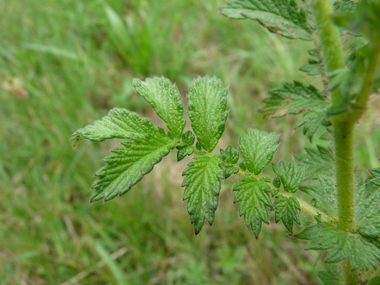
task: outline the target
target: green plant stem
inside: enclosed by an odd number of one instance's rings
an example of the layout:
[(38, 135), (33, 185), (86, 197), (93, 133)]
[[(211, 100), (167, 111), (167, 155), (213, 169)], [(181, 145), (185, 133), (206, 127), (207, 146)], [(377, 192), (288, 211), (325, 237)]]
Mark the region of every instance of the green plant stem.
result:
[[(329, 73), (345, 67), (344, 55), (339, 35), (339, 31), (333, 23), (331, 17), (333, 10), (330, 0), (313, 0), (312, 3), (315, 18), (321, 46), (324, 58), (324, 64), (326, 68), (327, 73)], [(332, 92), (332, 103), (335, 105), (339, 105), (344, 101), (337, 90), (336, 92)]]
[[(335, 116), (331, 119), (334, 128), (336, 172), (338, 207), (338, 227), (344, 231), (355, 232), (354, 205), (355, 190), (354, 183), (354, 129), (356, 120), (346, 116)], [(343, 52), (338, 30), (334, 25), (331, 18), (333, 10), (330, 0), (313, 0), (312, 4), (320, 40), (321, 47), (324, 55), (326, 69), (328, 74), (332, 72), (345, 67)], [(345, 277), (345, 284), (358, 284), (359, 278), (357, 272), (351, 272), (351, 261), (343, 261), (343, 270)], [(337, 88), (332, 94), (332, 104), (336, 106), (343, 103), (343, 98)]]

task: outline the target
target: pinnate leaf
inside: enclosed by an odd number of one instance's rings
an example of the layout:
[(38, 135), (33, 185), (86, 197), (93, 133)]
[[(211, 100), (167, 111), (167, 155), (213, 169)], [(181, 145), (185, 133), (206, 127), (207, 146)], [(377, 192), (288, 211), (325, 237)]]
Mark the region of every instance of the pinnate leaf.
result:
[(277, 165), (276, 164), (272, 164), (272, 168), (276, 175), (280, 178), (285, 191), (293, 193), (296, 192), (299, 186), (303, 180), (304, 174), (303, 169), (297, 166), (297, 165), (294, 159), (292, 159), (288, 165), (286, 162), (282, 161)]
[(144, 82), (136, 78), (133, 81), (133, 86), (136, 92), (146, 100), (158, 114), (158, 116), (166, 122), (168, 128), (176, 138), (180, 138), (186, 122), (183, 116), (183, 107), (180, 94), (176, 85), (171, 83), (169, 79), (162, 77), (155, 77), (151, 78), (147, 78)]
[(296, 124), (296, 129), (304, 124), (303, 132), (308, 135), (310, 141), (320, 125), (326, 121), (326, 109), (328, 104), (325, 100), (325, 96), (312, 85), (307, 85), (297, 81), (289, 82), (284, 83), (282, 88), (273, 89), (265, 99), (265, 105), (262, 109), (258, 110), (266, 115), (272, 115), (272, 117), (281, 117), (290, 114), (298, 114), (305, 111), (303, 118)]
[(248, 129), (247, 133), (245, 133), (240, 137), (239, 142), (239, 148), (242, 155), (245, 160), (248, 170), (256, 175), (260, 173), (270, 162), (279, 146), (277, 142), (279, 138), (278, 134), (273, 133), (269, 133), (255, 129)]
[(305, 176), (309, 177), (314, 178), (316, 174), (320, 174), (331, 175), (334, 173), (333, 166), (334, 160), (334, 156), (332, 150), (318, 145), (316, 149), (309, 148), (305, 148), (304, 153), (295, 156), (296, 159), (299, 166), (305, 169)]
[(324, 266), (325, 271), (322, 271), (318, 272), (318, 276), (323, 283), (321, 284), (326, 285), (342, 285), (344, 281), (344, 278), (342, 273), (341, 266), (336, 264), (330, 264), (326, 263)]
[(357, 231), (362, 235), (375, 238), (380, 236), (380, 209), (379, 204), (380, 198), (379, 185), (380, 177), (379, 168), (369, 170), (371, 176), (367, 179), (365, 184), (360, 187), (358, 191), (356, 191), (355, 204), (355, 208), (356, 212), (355, 217), (358, 227)]
[(91, 201), (95, 201), (102, 200), (107, 201), (115, 197), (126, 193), (147, 174), (152, 171), (154, 165), (160, 162), (164, 156), (166, 156), (176, 145), (175, 141), (164, 134), (149, 134), (139, 137), (126, 137), (130, 139), (122, 142), (124, 147), (120, 148), (116, 148), (111, 151), (116, 154), (107, 157), (103, 160), (108, 163), (94, 174), (97, 178), (92, 187), (95, 191), (92, 196)]
[(298, 81), (290, 82), (283, 83), (283, 87), (274, 89), (269, 92), (269, 96), (265, 97), (265, 105), (260, 111), (267, 115), (272, 115), (272, 117), (280, 117), (284, 116), (288, 114), (297, 114), (303, 111), (307, 112), (314, 110), (319, 110), (326, 107), (328, 105), (325, 100), (325, 96), (320, 92), (313, 86), (304, 84)]
[(318, 175), (319, 185), (312, 184), (306, 185), (300, 185), (299, 190), (306, 193), (315, 199), (311, 201), (317, 204), (312, 206), (320, 208), (320, 211), (325, 213), (334, 218), (337, 214), (337, 209), (336, 184), (334, 177), (323, 175)]
[(205, 221), (212, 225), (219, 202), (219, 194), (221, 187), (221, 181), (224, 177), (224, 171), (221, 166), (223, 162), (220, 155), (215, 155), (211, 157), (207, 155), (194, 156), (194, 158), (182, 174), (186, 176), (182, 184), (182, 186), (186, 187), (183, 196), (183, 200), (188, 200), (187, 205), (187, 209), (190, 215), (190, 221), (194, 226), (195, 234), (198, 234), (201, 230)]
[(227, 98), (228, 91), (226, 87), (224, 87), (221, 81), (215, 77), (205, 76), (207, 77), (199, 77), (193, 81), (189, 89), (188, 101), (189, 117), (192, 123), (193, 130), (197, 137), (199, 143), (207, 152), (211, 152), (215, 147), (223, 133), (225, 128), (225, 124), (228, 114), (226, 111)]
[(77, 130), (72, 136), (72, 140), (75, 144), (84, 138), (95, 142), (99, 142), (108, 139), (119, 138), (123, 139), (130, 136), (142, 136), (149, 133), (154, 134), (158, 132), (150, 120), (128, 110), (120, 108), (115, 108), (110, 110), (107, 116), (105, 116), (100, 120), (95, 121), (93, 124)]
[(317, 250), (329, 250), (329, 251), (324, 261), (326, 263), (335, 263), (343, 260), (347, 258), (351, 258), (352, 271), (362, 267), (368, 269), (372, 266), (375, 270), (380, 259), (380, 242), (379, 238), (371, 238), (363, 236), (359, 234), (353, 234), (341, 230), (329, 223), (318, 223), (304, 229), (303, 231), (295, 236), (300, 239), (311, 240), (306, 249)]
[(276, 223), (282, 220), (284, 225), (289, 232), (293, 232), (293, 221), (299, 224), (300, 222), (299, 214), (301, 209), (300, 205), (297, 199), (294, 197), (277, 196), (275, 201), (274, 201), (273, 205), (275, 209), (275, 221)]
[(299, 70), (306, 73), (308, 74), (306, 75), (313, 76), (321, 74), (321, 62), (316, 60), (309, 59), (307, 64), (301, 67)]
[(267, 178), (261, 178), (258, 180), (251, 176), (246, 176), (241, 178), (241, 182), (237, 183), (234, 187), (233, 191), (236, 191), (237, 193), (234, 199), (234, 203), (240, 203), (239, 208), (239, 214), (240, 216), (244, 215), (245, 224), (250, 227), (252, 231), (256, 238), (257, 238), (261, 230), (262, 222), (269, 224), (269, 218), (267, 210), (267, 207), (271, 207), (272, 205), (269, 193), (271, 189), (268, 184), (270, 180)]
[(244, 19), (248, 18), (257, 21), (271, 32), (281, 35), (287, 38), (294, 39), (312, 40), (311, 36), (312, 28), (308, 23), (305, 11), (299, 8), (293, 0), (228, 0), (226, 6), (221, 7), (221, 13), (228, 18), (239, 19)]
[(326, 110), (324, 109), (320, 109), (322, 110), (316, 110), (310, 111), (305, 113), (298, 123), (296, 124), (295, 128), (299, 128), (299, 127), (303, 126), (302, 130), (304, 135), (308, 135), (307, 136), (311, 143), (314, 135), (318, 129), (323, 123), (327, 118)]

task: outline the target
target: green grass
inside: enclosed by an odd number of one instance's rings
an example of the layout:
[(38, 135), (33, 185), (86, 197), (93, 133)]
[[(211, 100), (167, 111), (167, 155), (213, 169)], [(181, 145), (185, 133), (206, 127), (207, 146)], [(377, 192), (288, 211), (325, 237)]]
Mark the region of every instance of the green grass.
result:
[[(294, 118), (279, 121), (265, 120), (257, 110), (267, 91), (286, 80), (307, 78), (296, 68), (306, 63), (308, 55), (303, 50), (312, 44), (285, 40), (267, 32), (254, 22), (226, 20), (216, 10), (224, 1), (152, 1), (141, 1), (29, 0), (0, 1), (0, 196), (0, 284), (317, 284), (310, 281), (320, 266), (319, 257), (316, 252), (304, 252), (304, 243), (295, 243), (287, 236), (284, 228), (273, 224), (265, 228), (258, 240), (245, 228), (243, 220), (238, 218), (236, 205), (232, 204), (231, 184), (226, 182), (213, 228), (207, 227), (195, 238), (181, 195), (181, 171), (185, 168), (186, 162), (174, 168), (175, 154), (171, 155), (128, 194), (106, 203), (89, 204), (91, 176), (101, 165), (101, 160), (117, 142), (94, 144), (85, 142), (73, 149), (69, 139), (72, 132), (102, 116), (113, 106), (129, 108), (152, 118), (156, 124), (162, 124), (149, 108), (131, 89), (131, 78), (164, 75), (176, 81), (184, 96), (192, 77), (208, 74), (220, 77), (230, 86), (228, 127), (221, 141), (223, 146), (236, 142), (238, 136), (249, 126), (283, 133), (279, 157), (289, 158), (307, 144), (297, 131), (293, 134)], [(372, 113), (362, 124), (374, 134), (365, 142), (359, 140), (358, 151), (360, 161), (367, 167), (377, 166), (379, 132), (374, 129), (376, 113)]]

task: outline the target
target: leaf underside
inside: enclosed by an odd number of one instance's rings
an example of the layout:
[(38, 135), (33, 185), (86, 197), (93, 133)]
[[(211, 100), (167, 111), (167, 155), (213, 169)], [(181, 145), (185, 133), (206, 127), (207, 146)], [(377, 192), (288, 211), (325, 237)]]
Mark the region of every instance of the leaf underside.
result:
[(328, 105), (328, 104), (325, 100), (325, 96), (312, 85), (307, 85), (297, 81), (283, 83), (283, 87), (274, 89), (270, 91), (268, 96), (264, 99), (265, 106), (258, 111), (263, 112), (265, 116), (271, 115), (276, 118), (291, 114), (295, 115), (304, 112), (304, 115), (301, 120), (297, 123), (296, 128), (304, 125), (303, 132), (311, 140), (313, 136), (325, 118), (324, 112)]
[(276, 196), (276, 200), (274, 201), (273, 205), (275, 209), (275, 222), (277, 223), (281, 220), (282, 220), (284, 225), (289, 232), (293, 232), (293, 221), (299, 224), (300, 224), (300, 220), (299, 215), (301, 208), (299, 203), (297, 199), (294, 197)]
[(283, 83), (283, 87), (270, 90), (269, 95), (265, 99), (265, 105), (260, 111), (264, 113), (265, 116), (270, 115), (273, 117), (280, 117), (284, 116), (288, 114), (298, 114), (303, 111), (309, 111), (322, 109), (328, 105), (325, 100), (325, 96), (320, 92), (313, 86), (304, 84), (298, 81), (294, 81), (292, 82), (287, 82)]
[(239, 203), (239, 214), (240, 216), (244, 215), (244, 220), (246, 225), (251, 228), (252, 231), (257, 239), (261, 230), (262, 222), (269, 224), (269, 216), (267, 211), (267, 207), (271, 207), (272, 205), (269, 193), (270, 193), (270, 188), (268, 184), (267, 184), (270, 180), (267, 178), (261, 178), (258, 180), (251, 176), (246, 176), (241, 178), (241, 182), (237, 183), (234, 187), (233, 191), (237, 192), (234, 199), (234, 203)]
[(215, 155), (211, 157), (204, 155), (194, 157), (182, 174), (186, 176), (182, 184), (182, 186), (186, 187), (183, 196), (183, 200), (188, 200), (187, 205), (187, 209), (190, 215), (190, 221), (194, 226), (195, 234), (198, 234), (201, 230), (204, 224), (205, 220), (211, 225), (212, 225), (219, 202), (219, 194), (221, 187), (221, 181), (224, 177), (224, 171), (221, 166), (223, 162), (220, 155)]
[(279, 146), (278, 142), (279, 136), (275, 133), (269, 133), (255, 129), (248, 129), (247, 132), (242, 135), (239, 140), (239, 148), (242, 155), (246, 162), (247, 168), (250, 172), (257, 175), (269, 164), (272, 159), (274, 154), (277, 150)]
[(72, 136), (71, 140), (76, 144), (77, 143), (84, 138), (96, 142), (105, 141), (103, 140), (117, 138), (124, 139), (130, 136), (138, 137), (148, 133), (152, 134), (157, 133), (157, 130), (149, 119), (142, 117), (136, 113), (120, 108), (115, 108), (110, 110), (107, 116), (105, 116), (100, 120), (95, 121), (93, 124), (77, 130)]
[(107, 157), (103, 160), (108, 163), (94, 174), (97, 178), (91, 188), (96, 190), (91, 197), (91, 201), (95, 201), (102, 200), (107, 201), (119, 195), (125, 194), (147, 174), (152, 171), (154, 165), (160, 162), (164, 156), (165, 156), (176, 146), (175, 141), (162, 133), (150, 134), (139, 137), (128, 137), (128, 140), (122, 142), (124, 147), (120, 148), (116, 148), (111, 151), (116, 154)]
[(299, 190), (306, 193), (318, 201), (320, 210), (331, 216), (337, 216), (337, 209), (336, 184), (335, 180), (332, 176), (319, 175), (318, 177), (320, 185), (311, 184), (307, 185), (300, 185)]
[(306, 177), (315, 178), (316, 174), (334, 175), (334, 156), (332, 150), (321, 146), (317, 145), (317, 149), (307, 148), (304, 149), (304, 153), (295, 156), (297, 162), (300, 167), (304, 168)]
[(372, 266), (375, 270), (380, 259), (380, 242), (379, 238), (372, 238), (363, 236), (359, 234), (352, 234), (341, 230), (329, 223), (318, 223), (304, 229), (303, 231), (295, 236), (300, 239), (311, 240), (306, 249), (317, 250), (329, 250), (324, 262), (327, 263), (335, 263), (343, 260), (347, 258), (351, 258), (352, 270), (355, 270), (364, 267), (368, 270)]
[(281, 162), (277, 165), (272, 163), (272, 169), (281, 180), (283, 186), (285, 191), (293, 193), (296, 192), (299, 186), (303, 180), (304, 174), (304, 172), (302, 168), (298, 167), (294, 159), (292, 159), (288, 164), (283, 161), (279, 161)]
[(302, 133), (307, 136), (311, 143), (314, 135), (322, 124), (324, 122), (326, 114), (326, 110), (322, 109), (320, 110), (316, 110), (310, 111), (305, 113), (301, 119), (298, 122), (295, 127), (295, 129), (299, 128), (299, 127), (303, 126)]
[(136, 92), (148, 102), (156, 112), (160, 118), (166, 122), (168, 128), (176, 138), (180, 138), (186, 122), (183, 116), (183, 107), (180, 94), (176, 85), (171, 83), (169, 79), (162, 77), (156, 77), (152, 78), (148, 78), (144, 81), (137, 79), (133, 79), (133, 86)]
[(279, 35), (292, 39), (300, 39), (309, 41), (312, 40), (311, 34), (313, 29), (308, 23), (305, 11), (299, 8), (296, 3), (292, 0), (228, 0), (227, 5), (220, 8), (222, 14), (228, 18), (239, 19), (249, 19), (256, 20), (270, 31)]
[(379, 205), (380, 197), (379, 187), (380, 181), (380, 168), (370, 169), (371, 176), (367, 179), (365, 184), (356, 192), (355, 203), (356, 217), (356, 224), (359, 225), (357, 231), (362, 235), (375, 238), (380, 236), (380, 209)]
[(193, 130), (197, 137), (199, 143), (207, 152), (211, 152), (214, 149), (223, 133), (225, 128), (225, 124), (228, 114), (226, 111), (227, 97), (228, 91), (226, 87), (224, 87), (221, 81), (215, 77), (205, 76), (207, 77), (199, 77), (193, 81), (189, 88), (188, 103), (189, 115), (192, 125)]
[(322, 271), (318, 272), (318, 276), (323, 283), (321, 284), (326, 285), (342, 285), (344, 281), (344, 278), (342, 273), (341, 266), (336, 264), (330, 264), (326, 263), (324, 266), (325, 271)]

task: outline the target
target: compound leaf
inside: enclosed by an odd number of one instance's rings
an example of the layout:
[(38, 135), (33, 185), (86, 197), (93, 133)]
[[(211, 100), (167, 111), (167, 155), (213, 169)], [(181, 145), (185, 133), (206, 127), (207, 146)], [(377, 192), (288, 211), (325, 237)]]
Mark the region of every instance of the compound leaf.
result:
[(248, 18), (257, 21), (271, 32), (281, 35), (287, 38), (293, 39), (312, 40), (311, 34), (313, 29), (308, 23), (305, 11), (299, 8), (294, 0), (262, 0), (258, 1), (254, 0), (228, 0), (226, 6), (221, 7), (221, 13), (228, 18), (239, 19), (243, 19)]
[(120, 108), (115, 108), (110, 110), (107, 116), (105, 116), (100, 120), (95, 121), (92, 125), (89, 125), (74, 132), (71, 139), (75, 144), (84, 138), (96, 142), (103, 141), (107, 139), (118, 138), (124, 138), (132, 136), (141, 136), (148, 133), (153, 134), (158, 132), (150, 120), (128, 110)]
[(139, 137), (126, 137), (130, 139), (122, 142), (124, 147), (120, 148), (116, 148), (111, 151), (116, 154), (106, 157), (104, 160), (107, 164), (95, 173), (97, 180), (93, 183), (92, 187), (95, 191), (92, 196), (91, 201), (95, 201), (102, 200), (107, 201), (115, 197), (126, 193), (147, 174), (152, 171), (154, 165), (161, 161), (163, 157), (167, 155), (176, 145), (175, 141), (164, 134), (149, 134)]
[(343, 260), (347, 258), (351, 258), (352, 270), (355, 270), (364, 266), (367, 270), (372, 266), (375, 270), (380, 259), (380, 242), (379, 238), (371, 238), (356, 234), (352, 234), (339, 229), (331, 224), (327, 223), (318, 223), (304, 229), (304, 231), (294, 236), (300, 239), (311, 240), (306, 249), (319, 250), (329, 250), (329, 251), (324, 261), (326, 263), (335, 263)]
[(242, 155), (246, 162), (247, 168), (250, 172), (257, 175), (269, 164), (272, 159), (274, 154), (279, 146), (278, 142), (279, 136), (275, 133), (269, 133), (255, 129), (248, 129), (247, 133), (245, 133), (240, 137), (239, 142), (239, 148)]
[(211, 152), (215, 147), (224, 131), (225, 127), (225, 122), (227, 118), (228, 114), (226, 111), (227, 97), (228, 91), (226, 87), (224, 87), (221, 81), (215, 77), (211, 78), (208, 76), (204, 77), (199, 77), (192, 82), (189, 89), (188, 101), (189, 115), (192, 125), (193, 130), (197, 137), (199, 143), (207, 152)]
[(380, 236), (380, 208), (378, 207), (380, 199), (379, 185), (380, 177), (380, 168), (370, 169), (369, 171), (371, 175), (366, 181), (366, 182), (356, 193), (355, 202), (355, 206), (356, 214), (355, 216), (358, 227), (357, 231), (362, 235), (375, 238)]
[(187, 209), (190, 216), (190, 221), (194, 226), (195, 234), (198, 234), (201, 230), (205, 221), (212, 225), (219, 202), (219, 194), (221, 187), (221, 179), (224, 179), (224, 171), (221, 166), (223, 162), (221, 159), (220, 155), (215, 155), (211, 157), (206, 155), (194, 156), (194, 158), (182, 174), (186, 176), (182, 184), (182, 186), (186, 187), (183, 196), (183, 200), (188, 200), (187, 205)]
[(262, 222), (269, 224), (269, 218), (267, 210), (267, 207), (271, 207), (272, 205), (269, 193), (271, 189), (269, 185), (267, 184), (270, 180), (267, 178), (261, 178), (258, 180), (251, 176), (246, 176), (241, 178), (241, 182), (237, 183), (234, 187), (233, 191), (236, 191), (237, 193), (234, 199), (234, 203), (240, 202), (239, 209), (239, 214), (240, 216), (244, 215), (245, 224), (250, 227), (252, 231), (257, 239), (261, 230)]
[(302, 130), (304, 135), (308, 135), (307, 136), (311, 143), (312, 142), (312, 138), (318, 129), (323, 123), (326, 119), (326, 110), (322, 109), (320, 110), (316, 110), (310, 111), (305, 113), (298, 123), (296, 124), (295, 128), (299, 128), (299, 127), (303, 126)]
[(272, 168), (276, 175), (280, 178), (285, 191), (293, 193), (296, 192), (299, 186), (303, 180), (304, 174), (303, 169), (297, 166), (297, 165), (294, 159), (292, 159), (289, 164), (285, 163), (284, 161), (280, 161), (279, 165), (273, 164), (272, 163)]
[(277, 223), (281, 220), (282, 220), (284, 225), (289, 232), (293, 232), (293, 221), (299, 224), (300, 224), (300, 220), (299, 215), (301, 208), (299, 203), (297, 199), (294, 197), (277, 196), (275, 201), (274, 201), (273, 205), (275, 209), (275, 222)]
[(315, 199), (314, 201), (316, 201), (318, 206), (321, 210), (321, 212), (324, 212), (330, 216), (334, 218), (337, 214), (337, 205), (336, 188), (336, 184), (335, 180), (331, 177), (323, 175), (318, 175), (320, 185), (310, 184), (312, 185), (300, 185), (299, 190), (306, 193)]
[(182, 132), (186, 123), (185, 119), (183, 117), (183, 107), (180, 94), (176, 85), (171, 83), (169, 79), (162, 77), (155, 77), (151, 78), (147, 78), (144, 82), (136, 78), (133, 81), (133, 86), (136, 92), (146, 100), (158, 114), (158, 116), (166, 122), (168, 128), (176, 138), (181, 138)]
[(301, 67), (299, 70), (306, 73), (308, 74), (306, 75), (313, 76), (321, 74), (321, 64), (319, 61), (315, 60), (308, 59), (308, 64), (307, 64)]
[(297, 114), (303, 111), (308, 112), (308, 111), (317, 110), (324, 108), (328, 105), (325, 100), (325, 96), (320, 92), (313, 86), (304, 84), (298, 81), (291, 82), (287, 82), (283, 83), (283, 87), (274, 89), (269, 92), (269, 96), (264, 99), (265, 105), (260, 111), (267, 115), (272, 115), (272, 117), (280, 117), (284, 116), (288, 114)]
[(330, 264), (326, 263), (324, 266), (325, 271), (322, 271), (318, 272), (318, 276), (323, 283), (321, 284), (326, 285), (342, 285), (344, 281), (344, 277), (342, 273), (341, 266), (340, 266), (336, 264)]
[(334, 156), (332, 150), (321, 146), (317, 145), (317, 149), (307, 148), (303, 149), (306, 151), (304, 153), (295, 156), (299, 166), (305, 169), (305, 177), (313, 177), (317, 174), (331, 175), (334, 173), (333, 166), (334, 160)]

